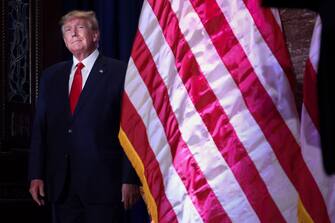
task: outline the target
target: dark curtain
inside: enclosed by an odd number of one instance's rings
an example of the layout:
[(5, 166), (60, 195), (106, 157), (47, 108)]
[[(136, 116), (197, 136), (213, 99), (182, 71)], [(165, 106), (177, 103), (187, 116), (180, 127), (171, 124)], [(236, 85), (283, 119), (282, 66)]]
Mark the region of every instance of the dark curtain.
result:
[[(69, 1), (63, 0), (63, 14), (75, 9), (87, 10), (91, 10), (95, 11), (99, 23), (101, 35), (99, 46), (99, 51), (106, 56), (112, 57), (123, 61), (127, 63), (128, 62), (132, 46), (133, 39), (137, 30), (137, 27), (143, 0), (79, 0)], [(134, 208), (126, 213), (127, 222), (150, 222), (143, 199), (136, 204)], [(71, 57), (70, 53), (64, 48), (64, 57)]]

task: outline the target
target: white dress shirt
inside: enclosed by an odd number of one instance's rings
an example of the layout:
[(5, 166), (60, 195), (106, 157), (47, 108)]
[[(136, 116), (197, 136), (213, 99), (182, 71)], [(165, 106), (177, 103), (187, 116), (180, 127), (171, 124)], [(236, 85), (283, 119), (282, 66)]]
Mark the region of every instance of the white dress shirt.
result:
[[(81, 71), (82, 73), (82, 89), (83, 89), (90, 73), (95, 62), (98, 57), (99, 53), (98, 49), (97, 49), (94, 51), (87, 57), (82, 61), (81, 62), (84, 66)], [(80, 61), (78, 61), (73, 55), (73, 63), (69, 79), (69, 95), (70, 93), (70, 92), (74, 76), (74, 75), (77, 65)]]

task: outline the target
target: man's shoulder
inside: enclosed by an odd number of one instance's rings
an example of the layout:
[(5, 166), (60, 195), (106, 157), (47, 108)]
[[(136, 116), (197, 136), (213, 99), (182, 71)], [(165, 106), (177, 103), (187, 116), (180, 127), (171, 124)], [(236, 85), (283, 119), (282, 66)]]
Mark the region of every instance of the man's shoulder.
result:
[(45, 80), (51, 79), (57, 74), (70, 68), (72, 64), (72, 61), (70, 60), (68, 61), (63, 61), (52, 65), (46, 68), (42, 71), (42, 75), (41, 78)]
[(110, 75), (114, 78), (119, 77), (122, 79), (123, 79), (126, 73), (127, 65), (126, 63), (120, 60), (115, 59), (110, 57), (102, 56), (97, 59), (101, 60), (99, 62), (100, 65), (99, 66), (105, 67)]
[(72, 61), (70, 60), (66, 61), (59, 62), (48, 67), (44, 69), (43, 73), (55, 73), (53, 72), (57, 71), (61, 69), (64, 69), (71, 65), (72, 63)]
[(113, 58), (101, 55), (101, 58), (100, 59), (104, 61), (107, 64), (111, 66), (113, 66), (125, 68), (127, 65), (126, 63), (120, 60)]

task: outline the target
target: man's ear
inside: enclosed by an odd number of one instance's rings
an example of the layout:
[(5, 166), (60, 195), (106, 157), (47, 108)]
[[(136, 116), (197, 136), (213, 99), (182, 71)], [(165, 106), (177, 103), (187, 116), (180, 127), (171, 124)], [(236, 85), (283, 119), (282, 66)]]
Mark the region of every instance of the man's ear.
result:
[(67, 42), (65, 40), (64, 35), (62, 38), (66, 47), (67, 47)]
[(93, 40), (96, 44), (99, 40), (100, 38), (100, 33), (99, 32), (95, 32), (93, 36)]

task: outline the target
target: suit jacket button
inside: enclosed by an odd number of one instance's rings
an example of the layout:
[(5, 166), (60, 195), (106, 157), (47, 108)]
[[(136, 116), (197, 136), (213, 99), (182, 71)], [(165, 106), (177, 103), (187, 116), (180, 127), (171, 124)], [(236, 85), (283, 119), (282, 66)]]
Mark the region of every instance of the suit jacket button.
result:
[(71, 134), (72, 133), (72, 129), (68, 129), (68, 133)]

